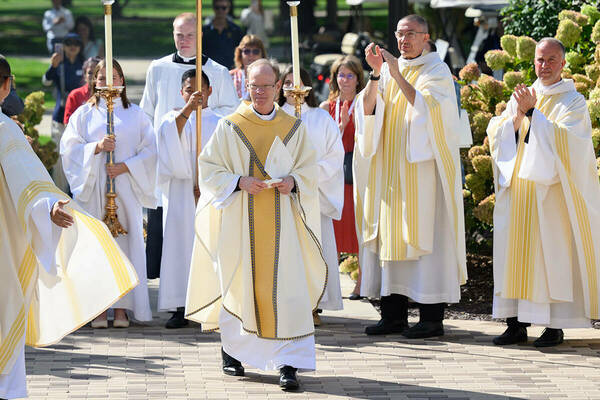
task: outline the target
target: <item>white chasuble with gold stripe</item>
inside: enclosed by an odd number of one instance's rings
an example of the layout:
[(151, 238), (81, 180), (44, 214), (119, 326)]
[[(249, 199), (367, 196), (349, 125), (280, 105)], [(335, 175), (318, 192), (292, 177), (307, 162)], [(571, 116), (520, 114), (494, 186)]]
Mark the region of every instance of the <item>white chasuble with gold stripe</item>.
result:
[[(299, 120), (278, 109), (273, 120), (261, 120), (247, 103), (243, 103), (234, 114), (220, 120), (215, 132), (202, 151), (199, 161), (199, 183), (201, 194), (196, 213), (196, 233), (189, 280), (186, 307), (187, 318), (200, 322), (204, 330), (218, 329), (221, 308), (240, 320), (245, 331), (260, 338), (289, 340), (314, 334), (312, 314), (323, 294), (328, 272), (321, 253), (318, 173), (315, 152), (304, 126)], [(287, 154), (278, 154), (292, 160), (291, 168), (286, 174), (295, 178), (296, 192), (289, 195), (281, 195), (277, 189), (266, 189), (255, 195), (235, 190), (240, 177), (251, 176), (261, 180), (283, 177), (268, 175), (267, 158), (275, 141), (283, 145), (278, 148)]]
[(585, 319), (599, 317), (598, 307), (599, 301), (598, 287), (600, 251), (600, 187), (591, 135), (591, 123), (585, 100), (576, 90), (572, 80), (563, 80), (547, 88), (537, 80), (534, 84), (538, 99), (531, 122), (525, 117), (516, 134), (512, 120), (516, 112), (516, 102), (511, 99), (504, 113), (490, 121), (488, 132), (493, 160), (496, 197), (494, 216), (494, 316), (499, 318), (517, 316), (524, 322), (538, 323), (561, 328), (582, 326)]
[[(419, 261), (446, 246), (436, 242), (436, 227), (442, 221), (436, 221), (436, 208), (444, 208), (444, 236), (450, 238), (450, 245), (455, 249), (444, 263), (455, 272), (457, 283), (463, 284), (467, 279), (464, 233), (464, 225), (458, 139), (458, 114), (453, 81), (449, 70), (435, 52), (411, 60), (399, 59), (399, 68), (402, 76), (417, 90), (414, 105), (410, 104), (390, 74), (388, 64), (384, 63), (381, 73), (375, 115), (364, 115), (363, 93), (358, 95), (356, 109), (356, 129), (357, 150), (354, 157), (355, 208), (357, 231), (361, 248), (376, 255), (382, 266), (395, 265), (401, 270), (403, 261)], [(414, 283), (404, 282), (410, 286)], [(431, 293), (422, 296), (430, 297)]]
[(18, 126), (4, 114), (0, 114), (0, 243), (2, 258), (0, 265), (0, 367), (0, 377), (9, 374), (25, 343), (32, 346), (45, 346), (57, 343), (61, 338), (90, 321), (135, 287), (139, 282), (133, 267), (118, 247), (103, 223), (89, 216), (73, 200), (65, 207), (75, 219), (74, 225), (62, 230), (51, 223), (49, 213), (55, 201), (69, 199), (54, 184), (40, 161), (32, 150)]

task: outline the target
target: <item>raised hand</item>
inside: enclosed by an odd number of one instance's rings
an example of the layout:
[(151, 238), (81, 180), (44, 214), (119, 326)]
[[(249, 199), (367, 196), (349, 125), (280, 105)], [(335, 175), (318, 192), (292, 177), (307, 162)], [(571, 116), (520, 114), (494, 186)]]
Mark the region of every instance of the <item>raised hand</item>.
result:
[(349, 109), (350, 104), (349, 101), (344, 101), (341, 107), (340, 112), (340, 117), (341, 129), (339, 129), (343, 132), (349, 121), (350, 120)]
[(371, 68), (375, 74), (379, 74), (384, 61), (382, 55), (380, 47), (374, 43), (370, 43), (365, 49), (365, 58), (367, 63)]
[(516, 87), (513, 95), (517, 103), (517, 112), (524, 115), (527, 111), (535, 106), (537, 102), (537, 98), (536, 93), (534, 88), (529, 89), (526, 85), (522, 84), (516, 85)]
[(62, 228), (67, 228), (73, 225), (74, 221), (73, 217), (64, 210), (64, 206), (69, 203), (70, 200), (59, 200), (54, 204), (50, 213), (50, 217), (52, 222), (58, 226)]
[(390, 73), (391, 76), (397, 79), (401, 77), (401, 76), (398, 65), (398, 60), (395, 56), (385, 49), (381, 49), (382, 55), (384, 60), (388, 65)]
[(53, 53), (50, 60), (51, 66), (56, 69), (63, 60), (63, 56), (62, 51), (59, 55), (59, 53)]

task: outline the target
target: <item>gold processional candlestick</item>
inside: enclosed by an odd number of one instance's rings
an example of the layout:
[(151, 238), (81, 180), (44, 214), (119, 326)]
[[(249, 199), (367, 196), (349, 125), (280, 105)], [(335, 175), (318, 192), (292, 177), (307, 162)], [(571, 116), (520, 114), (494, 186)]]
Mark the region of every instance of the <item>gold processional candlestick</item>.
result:
[[(114, 99), (120, 96), (123, 87), (113, 87), (113, 68), (112, 45), (112, 26), (111, 22), (113, 0), (101, 0), (104, 6), (105, 24), (105, 46), (106, 82), (107, 86), (98, 88), (100, 95), (105, 99), (107, 107), (107, 131), (106, 135), (113, 138), (115, 137), (114, 128)], [(127, 234), (127, 231), (123, 228), (118, 219), (117, 212), (115, 185), (115, 178), (108, 178), (104, 221), (114, 238), (121, 234)], [(114, 166), (114, 151), (107, 152), (107, 165)]]
[(301, 109), (306, 97), (313, 88), (305, 86), (301, 80), (300, 75), (299, 44), (298, 33), (298, 10), (297, 8), (301, 1), (286, 1), (290, 9), (291, 40), (292, 52), (293, 86), (294, 87), (284, 87), (284, 92), (287, 96), (291, 96), (295, 101), (295, 116), (299, 119), (301, 116)]

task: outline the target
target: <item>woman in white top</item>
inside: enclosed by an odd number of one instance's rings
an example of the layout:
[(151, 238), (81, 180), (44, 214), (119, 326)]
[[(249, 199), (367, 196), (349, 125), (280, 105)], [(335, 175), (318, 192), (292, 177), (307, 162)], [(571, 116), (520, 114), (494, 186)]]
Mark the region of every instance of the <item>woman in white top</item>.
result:
[(82, 53), (85, 59), (93, 57), (102, 56), (104, 52), (103, 43), (101, 39), (95, 37), (93, 25), (90, 19), (85, 16), (76, 17), (74, 31), (80, 36), (83, 44)]
[[(152, 320), (146, 278), (146, 265), (143, 232), (142, 208), (156, 208), (155, 194), (157, 154), (154, 134), (150, 120), (138, 106), (130, 103), (126, 94), (125, 80), (120, 65), (114, 60), (114, 73), (113, 86), (124, 86), (120, 96), (114, 100), (114, 108), (113, 117), (115, 138), (106, 136), (107, 112), (106, 101), (96, 92), (96, 88), (106, 86), (105, 60), (97, 65), (94, 75), (92, 91), (94, 93), (89, 102), (77, 109), (70, 119), (60, 143), (60, 152), (64, 169), (75, 200), (88, 212), (95, 217), (102, 220), (105, 214), (107, 183), (108, 177), (115, 178), (115, 188), (118, 220), (128, 234), (116, 236), (116, 241), (135, 267), (140, 282), (138, 286), (115, 304), (114, 327), (126, 327), (130, 324), (125, 310), (130, 310), (134, 319), (141, 321)], [(93, 327), (107, 327), (106, 313), (102, 313), (92, 324)], [(106, 165), (108, 152), (114, 150), (115, 163), (111, 166)]]
[[(341, 134), (335, 122), (328, 112), (319, 108), (312, 89), (301, 106), (301, 121), (305, 124), (312, 143), (316, 150), (319, 169), (319, 201), (321, 210), (321, 232), (323, 255), (328, 267), (328, 276), (325, 292), (319, 304), (319, 309), (338, 310), (343, 308), (339, 277), (337, 248), (332, 219), (340, 220), (344, 203), (344, 175), (343, 171), (344, 153)], [(282, 75), (283, 83), (279, 98), (279, 104), (289, 115), (294, 115), (295, 110), (293, 97), (287, 97), (283, 89), (293, 87), (292, 67), (288, 67)], [(300, 76), (304, 86), (312, 86), (310, 76), (305, 70), (301, 68)], [(316, 326), (321, 322), (316, 312), (313, 317)]]
[(249, 96), (246, 83), (246, 68), (253, 62), (262, 58), (266, 58), (266, 51), (261, 39), (254, 35), (245, 35), (236, 48), (234, 54), (234, 60), (236, 68), (229, 71), (233, 81), (238, 97), (243, 100), (249, 100)]

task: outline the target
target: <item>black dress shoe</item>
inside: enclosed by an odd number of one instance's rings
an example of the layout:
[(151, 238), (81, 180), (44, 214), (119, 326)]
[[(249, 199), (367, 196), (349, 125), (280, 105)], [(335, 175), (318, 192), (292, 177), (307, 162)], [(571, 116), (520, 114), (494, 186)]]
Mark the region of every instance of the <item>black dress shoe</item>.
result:
[(400, 334), (405, 337), (411, 339), (416, 339), (443, 336), (444, 334), (443, 322), (422, 321), (409, 328)]
[(297, 369), (293, 367), (289, 366), (283, 366), (280, 370), (280, 375), (279, 386), (284, 390), (296, 390), (299, 388), (299, 384), (296, 373)]
[(390, 321), (385, 319), (381, 319), (377, 324), (368, 326), (365, 329), (365, 333), (368, 335), (383, 335), (388, 334), (401, 333), (408, 328), (408, 321)]
[(527, 328), (520, 326), (509, 326), (503, 333), (502, 335), (498, 336), (493, 339), (493, 343), (496, 345), (510, 345), (519, 343), (523, 342), (527, 342), (528, 338), (527, 333)]
[(227, 354), (223, 349), (221, 349), (222, 355), (222, 368), (223, 372), (227, 375), (236, 376), (244, 376), (245, 371), (243, 366), (242, 366), (241, 362)]
[(564, 334), (562, 329), (546, 328), (540, 337), (534, 341), (533, 345), (536, 347), (550, 347), (558, 345), (564, 342)]
[(168, 329), (177, 329), (182, 328), (186, 326), (188, 326), (189, 322), (184, 316), (184, 308), (180, 307), (177, 311), (173, 313), (171, 317), (164, 326)]
[(359, 295), (361, 294), (352, 293), (349, 297), (348, 299), (351, 300), (359, 300), (363, 299), (363, 296)]

